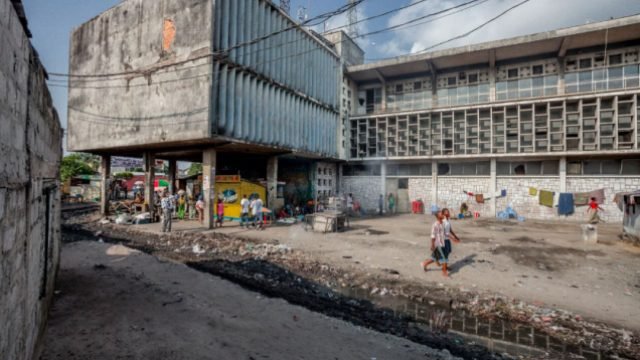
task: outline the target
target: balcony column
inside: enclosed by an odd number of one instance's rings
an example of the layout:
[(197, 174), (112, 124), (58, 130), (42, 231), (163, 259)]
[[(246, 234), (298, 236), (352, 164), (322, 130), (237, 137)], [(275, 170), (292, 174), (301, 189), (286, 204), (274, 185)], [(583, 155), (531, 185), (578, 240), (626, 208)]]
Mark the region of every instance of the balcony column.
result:
[(490, 53), (489, 66), (490, 64), (489, 77), (489, 99), (491, 102), (496, 101), (496, 82), (497, 74), (495, 54), (495, 50), (491, 50)]
[(202, 164), (203, 176), (203, 197), (205, 205), (204, 210), (204, 224), (206, 228), (213, 229), (215, 224), (214, 219), (217, 198), (216, 194), (215, 185), (217, 154), (214, 148), (203, 150), (203, 160)]
[[(429, 206), (433, 204), (438, 205), (438, 165), (437, 161), (433, 161), (432, 164), (432, 175), (431, 196), (431, 204), (425, 204), (425, 206)], [(430, 210), (427, 212), (430, 213)]]
[(490, 161), (490, 192), (491, 196), (490, 203), (490, 216), (495, 217), (497, 213), (497, 203), (496, 205), (497, 197), (497, 163), (496, 158), (492, 158)]
[(100, 207), (100, 212), (102, 216), (109, 216), (109, 202), (111, 193), (110, 190), (110, 183), (111, 161), (111, 155), (102, 155), (101, 157), (100, 172), (101, 176)]
[(561, 157), (559, 163), (559, 179), (560, 185), (559, 183), (560, 192), (566, 192), (567, 186), (567, 158), (565, 157)]
[(154, 222), (155, 200), (154, 196), (155, 192), (154, 182), (155, 178), (155, 154), (149, 152), (145, 152), (143, 156), (144, 160), (145, 180), (145, 189), (144, 193), (145, 197), (145, 202), (147, 205), (147, 210), (150, 214), (151, 222)]
[(387, 169), (387, 165), (384, 161), (379, 165), (381, 166), (380, 170), (381, 182), (380, 193), (383, 197), (382, 208), (381, 210), (383, 214), (386, 213), (385, 205), (387, 196), (386, 191), (386, 185)]

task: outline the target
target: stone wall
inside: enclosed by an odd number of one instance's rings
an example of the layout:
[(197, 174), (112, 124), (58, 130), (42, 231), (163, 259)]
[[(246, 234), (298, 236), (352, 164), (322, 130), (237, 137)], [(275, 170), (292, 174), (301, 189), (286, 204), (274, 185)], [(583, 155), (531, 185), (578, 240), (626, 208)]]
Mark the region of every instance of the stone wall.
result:
[[(640, 189), (640, 177), (629, 176), (625, 177), (616, 176), (604, 177), (596, 177), (584, 176), (582, 177), (567, 177), (567, 184), (566, 188), (567, 192), (586, 192), (603, 188), (605, 189), (605, 203), (600, 205), (606, 210), (600, 214), (603, 220), (610, 223), (621, 223), (624, 215), (622, 211), (613, 203), (614, 193), (633, 191)], [(576, 221), (585, 219), (586, 207), (578, 207), (574, 215), (570, 216), (569, 218)]]
[(409, 200), (411, 201), (422, 200), (425, 205), (425, 209), (428, 209), (433, 200), (432, 197), (432, 177), (421, 177), (419, 178), (409, 178), (408, 184)]
[(550, 208), (539, 204), (538, 196), (529, 196), (529, 187), (557, 192), (560, 190), (560, 177), (530, 177), (519, 176), (515, 177), (497, 177), (497, 190), (505, 189), (508, 192), (506, 197), (497, 198), (496, 203), (496, 213), (504, 210), (507, 206), (511, 206), (519, 215), (532, 219), (562, 219), (557, 214), (557, 208)]
[(377, 211), (380, 192), (382, 184), (380, 176), (364, 176), (360, 177), (342, 177), (341, 182), (342, 193), (347, 194), (352, 193), (355, 200), (360, 201), (362, 207), (367, 213)]
[(19, 360), (37, 358), (39, 340), (44, 329), (49, 304), (52, 296), (59, 257), (60, 222), (59, 168), (62, 149), (62, 132), (45, 83), (45, 73), (36, 54), (31, 48), (26, 32), (14, 8), (21, 5), (19, 1), (0, 0), (0, 97), (0, 321), (0, 358)]
[(454, 176), (438, 176), (437, 199), (437, 205), (441, 208), (448, 207), (454, 215), (459, 212), (460, 206), (463, 202), (466, 202), (471, 212), (478, 211), (482, 217), (490, 215), (490, 202), (486, 201), (482, 204), (477, 202), (475, 197), (471, 197), (464, 193), (464, 191), (471, 192), (475, 194), (483, 194), (484, 197), (488, 197), (490, 190), (490, 177)]

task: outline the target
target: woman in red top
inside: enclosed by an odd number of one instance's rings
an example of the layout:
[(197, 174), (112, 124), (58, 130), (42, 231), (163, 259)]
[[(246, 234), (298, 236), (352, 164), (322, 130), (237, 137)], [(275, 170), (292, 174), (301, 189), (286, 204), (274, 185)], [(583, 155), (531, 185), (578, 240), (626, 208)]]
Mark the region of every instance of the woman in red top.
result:
[(588, 215), (588, 223), (591, 224), (598, 224), (601, 220), (598, 213), (599, 211), (603, 211), (605, 210), (601, 207), (600, 207), (595, 197), (591, 197), (587, 211)]
[(224, 204), (222, 200), (220, 199), (218, 199), (217, 208), (217, 223), (219, 227), (222, 227), (224, 218)]

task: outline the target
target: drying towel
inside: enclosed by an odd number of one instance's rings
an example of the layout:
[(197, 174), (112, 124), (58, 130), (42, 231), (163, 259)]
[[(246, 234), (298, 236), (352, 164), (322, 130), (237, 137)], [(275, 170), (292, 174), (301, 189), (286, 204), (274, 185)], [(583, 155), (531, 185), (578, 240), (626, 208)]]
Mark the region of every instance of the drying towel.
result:
[(558, 207), (560, 194), (556, 192), (554, 192), (553, 203), (553, 207)]
[(501, 192), (501, 197), (506, 197), (507, 195), (507, 191), (506, 189), (502, 189)]
[(574, 213), (574, 203), (573, 194), (571, 193), (560, 193), (559, 195), (558, 210), (558, 215), (570, 215)]
[(574, 202), (575, 206), (584, 206), (588, 205), (589, 201), (590, 193), (574, 193)]
[(539, 204), (542, 205), (549, 207), (553, 207), (554, 195), (554, 193), (549, 191), (544, 190), (540, 190), (539, 193)]
[(533, 187), (529, 187), (529, 195), (532, 196), (536, 196), (538, 191), (537, 190), (537, 189)]
[(595, 198), (597, 203), (600, 204), (604, 204), (605, 200), (605, 190), (603, 189), (599, 189), (590, 192), (589, 195), (590, 198)]
[(484, 198), (483, 194), (476, 194), (475, 197), (477, 203), (482, 204), (484, 203)]

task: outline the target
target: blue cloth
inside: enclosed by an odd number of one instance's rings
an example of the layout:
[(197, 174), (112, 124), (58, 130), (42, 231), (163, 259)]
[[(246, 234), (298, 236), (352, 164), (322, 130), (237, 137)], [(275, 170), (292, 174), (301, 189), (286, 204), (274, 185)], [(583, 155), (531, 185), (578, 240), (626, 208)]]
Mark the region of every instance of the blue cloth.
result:
[(506, 189), (502, 189), (501, 192), (501, 197), (506, 197), (507, 195), (507, 191)]
[(570, 215), (574, 213), (574, 201), (573, 194), (571, 193), (560, 193), (559, 195), (558, 206), (558, 214), (561, 215)]

